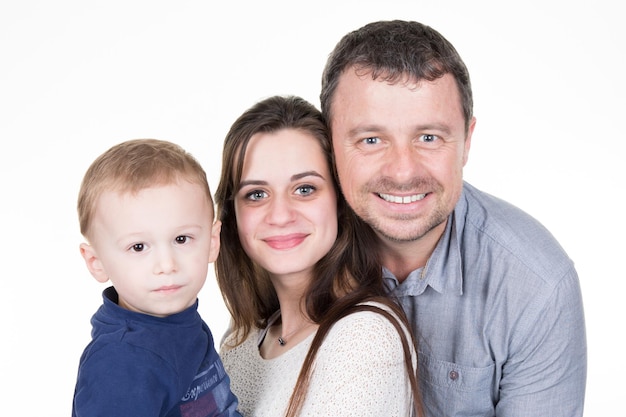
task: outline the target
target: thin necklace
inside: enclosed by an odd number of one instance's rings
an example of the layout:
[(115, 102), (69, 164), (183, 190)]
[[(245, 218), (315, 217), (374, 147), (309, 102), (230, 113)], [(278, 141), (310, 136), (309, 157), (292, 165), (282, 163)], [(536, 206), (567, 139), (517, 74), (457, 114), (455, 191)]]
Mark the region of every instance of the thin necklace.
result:
[[(303, 325), (297, 328), (288, 334), (283, 336), (282, 335), (277, 338), (277, 340), (280, 346), (285, 346), (287, 342), (287, 339), (293, 335), (297, 332), (306, 328), (314, 324), (313, 322), (308, 322)], [(281, 328), (282, 330), (282, 325)]]

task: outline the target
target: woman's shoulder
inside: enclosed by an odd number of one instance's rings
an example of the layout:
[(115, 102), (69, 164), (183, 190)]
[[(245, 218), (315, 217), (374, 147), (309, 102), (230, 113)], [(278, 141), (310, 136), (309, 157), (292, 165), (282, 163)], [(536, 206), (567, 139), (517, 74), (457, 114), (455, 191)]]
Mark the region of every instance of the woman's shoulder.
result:
[[(319, 378), (325, 380), (329, 380), (328, 373), (333, 378), (340, 378), (334, 373), (341, 369), (343, 379), (350, 382), (365, 379), (367, 375), (379, 375), (383, 373), (389, 377), (404, 381), (406, 372), (407, 358), (404, 353), (406, 347), (410, 356), (410, 362), (409, 366), (416, 367), (416, 354), (407, 329), (395, 315), (392, 308), (385, 304), (368, 302), (358, 305), (364, 307), (343, 317), (333, 324), (320, 346), (316, 359), (315, 368)], [(391, 316), (386, 315), (380, 312), (389, 312)]]
[(408, 337), (408, 330), (394, 312), (390, 306), (380, 302), (369, 301), (358, 305), (362, 307), (343, 317), (333, 324), (324, 341), (323, 346), (333, 348), (338, 345), (347, 346), (357, 349), (361, 346), (369, 351), (377, 345), (381, 351), (386, 351), (402, 344), (398, 328), (402, 329)]
[(395, 330), (395, 323), (403, 324), (400, 319), (389, 304), (378, 301), (368, 301), (359, 304), (353, 307), (354, 311), (344, 316), (335, 323), (335, 325), (342, 325), (358, 323), (374, 324), (378, 323), (386, 327), (392, 326)]
[(255, 348), (259, 333), (259, 329), (253, 329), (240, 341), (240, 336), (234, 331), (229, 333), (225, 335), (220, 345), (220, 355), (232, 354), (234, 352), (239, 352), (251, 350)]

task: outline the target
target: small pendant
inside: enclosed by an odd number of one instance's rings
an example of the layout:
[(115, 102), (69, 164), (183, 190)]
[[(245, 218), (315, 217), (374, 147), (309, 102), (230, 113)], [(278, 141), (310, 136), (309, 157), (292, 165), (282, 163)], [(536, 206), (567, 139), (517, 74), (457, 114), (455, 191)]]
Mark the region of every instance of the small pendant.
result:
[(286, 342), (282, 337), (278, 337), (278, 343), (282, 346), (283, 346), (287, 343)]

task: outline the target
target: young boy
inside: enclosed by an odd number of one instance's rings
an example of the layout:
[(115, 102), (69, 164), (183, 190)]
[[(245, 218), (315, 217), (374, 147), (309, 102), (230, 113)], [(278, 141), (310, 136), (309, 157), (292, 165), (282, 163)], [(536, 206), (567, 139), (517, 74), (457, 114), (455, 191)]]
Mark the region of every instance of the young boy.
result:
[(215, 349), (212, 334), (197, 312), (197, 296), (205, 281), (209, 263), (214, 262), (219, 250), (220, 221), (214, 222), (213, 203), (205, 172), (193, 157), (178, 146), (169, 142), (150, 139), (139, 139), (121, 143), (111, 148), (95, 160), (85, 174), (79, 193), (78, 210), (81, 232), (88, 242), (80, 245), (80, 251), (90, 272), (98, 282), (111, 281), (112, 286), (103, 291), (103, 303), (92, 318), (92, 340), (81, 356), (73, 404), (73, 416), (145, 417), (168, 416), (239, 416), (236, 398), (230, 389), (230, 380)]

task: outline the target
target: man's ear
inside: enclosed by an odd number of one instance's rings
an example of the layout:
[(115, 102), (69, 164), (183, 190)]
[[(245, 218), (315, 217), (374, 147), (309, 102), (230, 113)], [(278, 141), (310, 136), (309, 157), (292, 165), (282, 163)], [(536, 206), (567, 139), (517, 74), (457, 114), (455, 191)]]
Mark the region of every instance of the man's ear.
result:
[(468, 131), (466, 137), (464, 145), (463, 160), (463, 166), (465, 166), (468, 160), (469, 152), (470, 151), (472, 135), (476, 124), (476, 119), (477, 118), (473, 117), (468, 127)]
[(90, 245), (86, 243), (82, 243), (80, 246), (80, 252), (85, 261), (87, 267), (89, 271), (95, 279), (99, 282), (103, 283), (108, 281), (109, 279), (97, 254), (94, 248)]
[(210, 242), (209, 257), (209, 263), (215, 262), (215, 261), (219, 253), (220, 245), (221, 221), (217, 220), (212, 226)]

